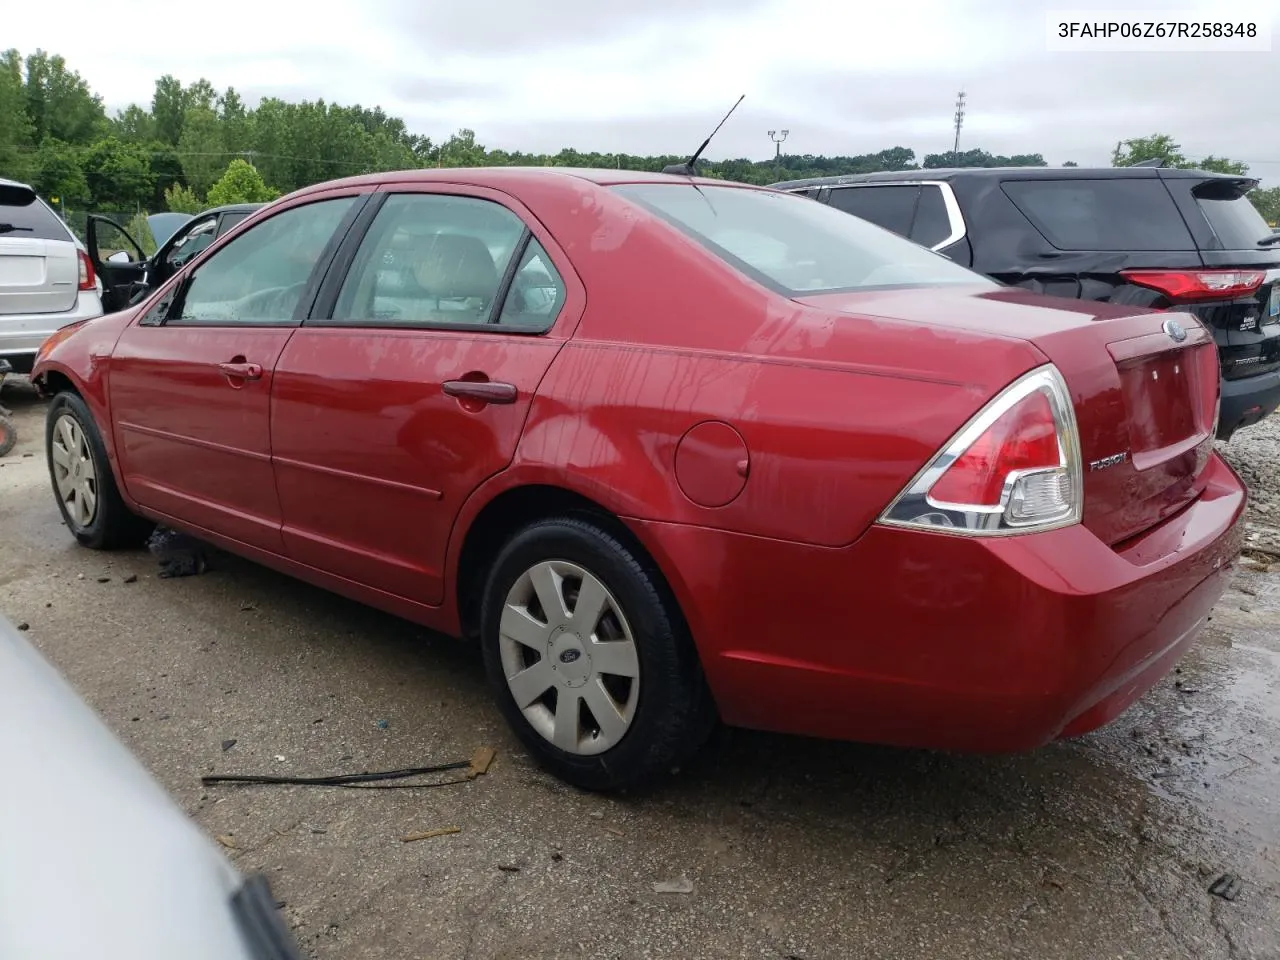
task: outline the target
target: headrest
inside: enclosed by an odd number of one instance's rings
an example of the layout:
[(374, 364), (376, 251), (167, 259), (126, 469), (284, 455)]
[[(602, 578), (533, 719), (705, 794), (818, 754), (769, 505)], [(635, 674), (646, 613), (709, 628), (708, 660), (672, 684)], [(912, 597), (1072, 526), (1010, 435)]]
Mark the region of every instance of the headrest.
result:
[(472, 236), (440, 233), (432, 237), (414, 265), (414, 273), (418, 282), (431, 296), (442, 299), (453, 298), (493, 298), (499, 283), (499, 276), (489, 250), (483, 242)]

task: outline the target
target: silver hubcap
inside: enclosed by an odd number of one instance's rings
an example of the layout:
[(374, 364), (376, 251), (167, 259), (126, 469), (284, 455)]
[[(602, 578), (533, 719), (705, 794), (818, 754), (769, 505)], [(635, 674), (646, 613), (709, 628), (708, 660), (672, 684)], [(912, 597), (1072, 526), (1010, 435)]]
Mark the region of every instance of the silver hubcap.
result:
[(599, 579), (578, 565), (564, 561), (544, 561), (527, 570), (511, 588), (503, 608), (499, 630), (501, 660), (512, 696), (533, 728), (562, 751), (580, 755), (598, 754), (618, 744), (634, 720), (640, 687), (638, 655), (634, 637), (618, 602)]
[(85, 527), (92, 523), (96, 513), (98, 496), (96, 470), (87, 438), (79, 423), (71, 415), (61, 415), (55, 423), (49, 452), (57, 491), (69, 517), (80, 527)]

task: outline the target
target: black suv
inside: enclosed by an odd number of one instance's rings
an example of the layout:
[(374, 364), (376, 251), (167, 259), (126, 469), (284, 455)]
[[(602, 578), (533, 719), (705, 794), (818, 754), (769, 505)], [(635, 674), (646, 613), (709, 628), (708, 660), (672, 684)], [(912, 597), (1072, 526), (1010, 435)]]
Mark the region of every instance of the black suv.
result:
[(1140, 165), (1120, 168), (979, 168), (897, 171), (776, 183), (773, 188), (799, 193), (897, 232), (997, 281), (1051, 295), (1193, 312), (1213, 333), (1221, 356), (1222, 390), (1218, 438), (1226, 440), (1237, 430), (1257, 422), (1280, 406), (1280, 240), (1245, 196), (1258, 182), (1250, 178), (1191, 170)]

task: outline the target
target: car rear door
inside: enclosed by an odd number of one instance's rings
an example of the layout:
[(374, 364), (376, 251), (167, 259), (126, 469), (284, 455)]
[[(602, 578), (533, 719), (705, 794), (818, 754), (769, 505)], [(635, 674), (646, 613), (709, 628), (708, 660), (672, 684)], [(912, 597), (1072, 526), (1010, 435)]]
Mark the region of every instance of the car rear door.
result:
[(282, 506), (284, 543), (291, 559), (418, 603), (438, 604), (444, 593), (443, 569), (448, 539), (461, 505), (479, 484), (511, 463), (534, 392), (584, 308), (585, 294), (566, 257), (528, 211), (508, 195), (479, 188), (428, 184), (385, 187), (349, 236), (313, 313), (289, 341), (276, 367), (272, 419), (275, 476)]
[(270, 395), (277, 359), (313, 302), (319, 282), (341, 238), (367, 194), (349, 189), (306, 196), (228, 241), (163, 290), (140, 318), (125, 329), (112, 354), (109, 384), (116, 449), (125, 486), (131, 498), (151, 510), (263, 550), (282, 552), (280, 508), (271, 464)]

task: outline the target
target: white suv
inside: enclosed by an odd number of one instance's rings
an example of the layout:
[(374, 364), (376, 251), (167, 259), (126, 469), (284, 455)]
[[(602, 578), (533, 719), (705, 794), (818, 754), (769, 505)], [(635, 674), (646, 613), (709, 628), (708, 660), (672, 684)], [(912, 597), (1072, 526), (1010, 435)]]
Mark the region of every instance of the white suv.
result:
[(37, 350), (48, 336), (65, 325), (103, 314), (99, 283), (85, 248), (56, 213), (27, 185), (0, 178), (0, 359), (8, 360), (16, 373), (29, 373)]

